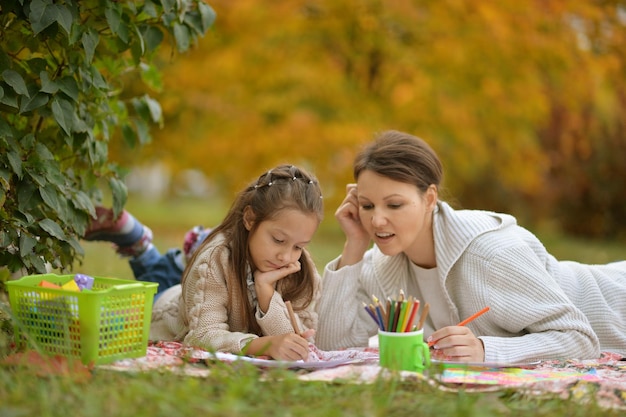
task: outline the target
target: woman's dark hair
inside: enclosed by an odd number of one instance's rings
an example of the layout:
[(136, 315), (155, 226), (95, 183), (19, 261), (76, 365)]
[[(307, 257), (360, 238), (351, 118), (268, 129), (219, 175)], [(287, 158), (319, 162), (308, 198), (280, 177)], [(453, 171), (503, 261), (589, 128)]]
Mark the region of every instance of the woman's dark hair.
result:
[(353, 167), (355, 181), (363, 171), (368, 170), (385, 177), (401, 182), (415, 185), (424, 193), (432, 183), (439, 188), (443, 175), (442, 165), (437, 155), (427, 143), (418, 137), (405, 133), (393, 130), (389, 130), (378, 134), (373, 142), (369, 144), (356, 156)]

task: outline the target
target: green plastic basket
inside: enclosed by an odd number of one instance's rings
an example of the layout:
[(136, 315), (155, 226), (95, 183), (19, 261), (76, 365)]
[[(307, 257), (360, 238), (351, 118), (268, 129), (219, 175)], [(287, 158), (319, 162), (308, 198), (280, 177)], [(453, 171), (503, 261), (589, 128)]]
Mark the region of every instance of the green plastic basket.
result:
[(7, 282), (11, 308), (16, 320), (16, 335), (36, 340), (39, 347), (48, 354), (80, 358), (84, 364), (106, 364), (120, 359), (146, 356), (153, 300), (158, 284), (154, 283), (112, 278), (94, 277), (94, 284), (92, 290), (75, 291), (37, 286), (43, 280), (59, 285), (62, 285), (73, 279), (74, 275), (41, 274), (26, 276), (18, 280)]

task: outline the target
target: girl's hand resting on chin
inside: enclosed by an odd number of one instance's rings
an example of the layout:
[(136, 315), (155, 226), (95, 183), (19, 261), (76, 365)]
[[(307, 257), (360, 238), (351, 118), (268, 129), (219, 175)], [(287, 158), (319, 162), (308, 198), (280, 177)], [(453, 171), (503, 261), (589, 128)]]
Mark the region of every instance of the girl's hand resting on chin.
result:
[(254, 278), (255, 288), (257, 295), (259, 306), (262, 312), (265, 313), (268, 311), (271, 299), (275, 289), (275, 283), (293, 273), (300, 271), (301, 265), (299, 261), (295, 261), (280, 268), (264, 272), (257, 270), (253, 272)]

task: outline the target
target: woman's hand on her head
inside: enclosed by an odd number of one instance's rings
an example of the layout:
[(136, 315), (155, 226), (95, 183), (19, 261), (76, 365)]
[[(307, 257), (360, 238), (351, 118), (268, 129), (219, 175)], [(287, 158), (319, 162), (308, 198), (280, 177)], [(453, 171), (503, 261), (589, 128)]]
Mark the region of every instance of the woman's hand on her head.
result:
[(359, 215), (359, 205), (357, 197), (357, 188), (356, 184), (348, 184), (346, 187), (346, 196), (336, 211), (335, 216), (346, 237), (346, 242), (342, 256), (340, 266), (353, 264), (359, 261), (369, 246), (370, 240), (370, 236), (362, 224)]
[(461, 362), (483, 362), (485, 357), (484, 346), (481, 340), (474, 335), (469, 328), (462, 326), (449, 326), (438, 330), (431, 335), (427, 340), (429, 342), (434, 342), (432, 356), (434, 359)]
[(361, 223), (359, 213), (359, 208), (357, 196), (357, 189), (356, 184), (348, 184), (346, 187), (346, 196), (336, 211), (335, 216), (346, 236), (348, 240), (352, 239), (357, 240), (366, 240), (369, 244), (369, 235)]

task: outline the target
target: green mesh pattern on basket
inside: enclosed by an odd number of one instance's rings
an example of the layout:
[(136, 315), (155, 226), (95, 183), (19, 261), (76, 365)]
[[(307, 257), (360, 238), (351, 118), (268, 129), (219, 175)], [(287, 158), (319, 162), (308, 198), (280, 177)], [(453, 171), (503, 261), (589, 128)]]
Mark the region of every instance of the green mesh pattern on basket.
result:
[(79, 292), (41, 287), (37, 286), (43, 279), (61, 286), (73, 278), (73, 275), (42, 274), (29, 276), (8, 283), (10, 304), (16, 323), (16, 333), (34, 344), (47, 353), (80, 358), (85, 363), (103, 364), (112, 362), (119, 359), (144, 356), (146, 352), (152, 304), (157, 284), (145, 282), (94, 277), (94, 285), (92, 289)]

